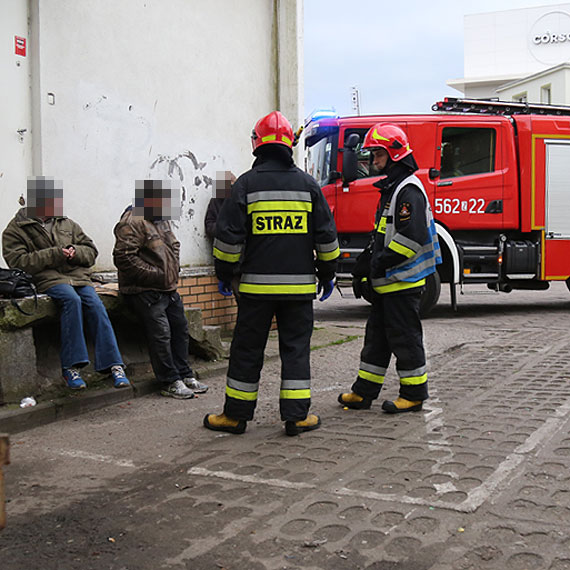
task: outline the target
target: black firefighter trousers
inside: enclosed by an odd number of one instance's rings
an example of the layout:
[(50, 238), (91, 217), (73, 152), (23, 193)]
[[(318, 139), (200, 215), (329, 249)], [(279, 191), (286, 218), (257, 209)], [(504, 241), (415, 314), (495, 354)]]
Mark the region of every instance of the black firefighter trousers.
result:
[(310, 342), (313, 326), (313, 309), (312, 300), (274, 300), (264, 299), (259, 296), (241, 294), (236, 325), (231, 346), (227, 380), (224, 413), (231, 418), (248, 421), (253, 419), (266, 344), (273, 316), (276, 316), (279, 340), (279, 350), (281, 361), (281, 385), (279, 405), (281, 421), (297, 421), (306, 419), (310, 406)]
[(364, 344), (361, 354), (361, 359), (358, 377), (352, 387), (353, 392), (367, 399), (374, 399), (378, 398), (392, 354), (396, 356), (396, 367), (400, 380), (399, 397), (414, 401), (422, 401), (428, 398), (427, 373), (422, 328), (419, 312), (420, 305), (421, 287), (419, 290), (380, 295), (374, 292), (371, 310), (367, 323)]

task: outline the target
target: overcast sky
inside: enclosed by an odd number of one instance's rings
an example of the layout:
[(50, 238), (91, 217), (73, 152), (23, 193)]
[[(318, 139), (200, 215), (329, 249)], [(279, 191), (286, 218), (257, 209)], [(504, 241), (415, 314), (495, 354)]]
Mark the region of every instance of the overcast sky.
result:
[(459, 97), (461, 93), (445, 85), (447, 79), (463, 78), (463, 28), (465, 15), (492, 11), (560, 4), (556, 2), (536, 0), (410, 0), (397, 2), (388, 0), (304, 0), (304, 45), (305, 117), (317, 108), (332, 107), (341, 115), (353, 114), (351, 100), (351, 86), (358, 86), (361, 99), (361, 113), (390, 113), (429, 112), (432, 104), (444, 96)]

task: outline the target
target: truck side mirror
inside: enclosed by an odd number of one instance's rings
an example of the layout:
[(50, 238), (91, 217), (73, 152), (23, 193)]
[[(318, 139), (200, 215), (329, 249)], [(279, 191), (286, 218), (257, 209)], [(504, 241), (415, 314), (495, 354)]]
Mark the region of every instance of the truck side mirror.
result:
[(348, 184), (357, 179), (358, 158), (356, 150), (355, 150), (360, 141), (360, 136), (356, 133), (352, 133), (346, 138), (343, 150), (343, 174), (344, 184)]

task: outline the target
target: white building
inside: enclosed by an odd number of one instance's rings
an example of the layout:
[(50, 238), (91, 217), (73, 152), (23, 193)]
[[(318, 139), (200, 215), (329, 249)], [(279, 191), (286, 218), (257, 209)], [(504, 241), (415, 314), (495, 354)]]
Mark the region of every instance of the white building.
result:
[(176, 232), (182, 244), (182, 264), (199, 265), (210, 263), (210, 245), (204, 237), (203, 218), (217, 172), (228, 169), (238, 175), (252, 163), (250, 136), (255, 120), (277, 108), (295, 125), (302, 121), (302, 0), (0, 0), (0, 74), (2, 78), (0, 126), (0, 231), (19, 208), (18, 198), (26, 193), (26, 177), (42, 175), (64, 180), (64, 212), (79, 223), (100, 249), (97, 269), (112, 269), (113, 226), (134, 195), (134, 180), (146, 178), (171, 178), (183, 184), (182, 216)]
[(464, 53), (464, 78), (448, 80), (447, 84), (461, 92), (468, 98), (488, 98), (497, 97), (503, 100), (528, 101), (535, 103), (570, 104), (570, 79), (568, 63), (570, 59), (570, 2), (556, 5), (479, 14), (465, 16), (464, 23), (465, 38)]

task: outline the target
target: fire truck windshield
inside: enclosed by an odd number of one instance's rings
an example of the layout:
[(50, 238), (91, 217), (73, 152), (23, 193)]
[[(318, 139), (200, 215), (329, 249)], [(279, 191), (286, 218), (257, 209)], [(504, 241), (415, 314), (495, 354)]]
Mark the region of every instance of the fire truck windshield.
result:
[(331, 169), (331, 160), (333, 145), (333, 137), (329, 136), (321, 139), (313, 145), (308, 147), (305, 159), (305, 170), (316, 179), (320, 186), (327, 185)]

